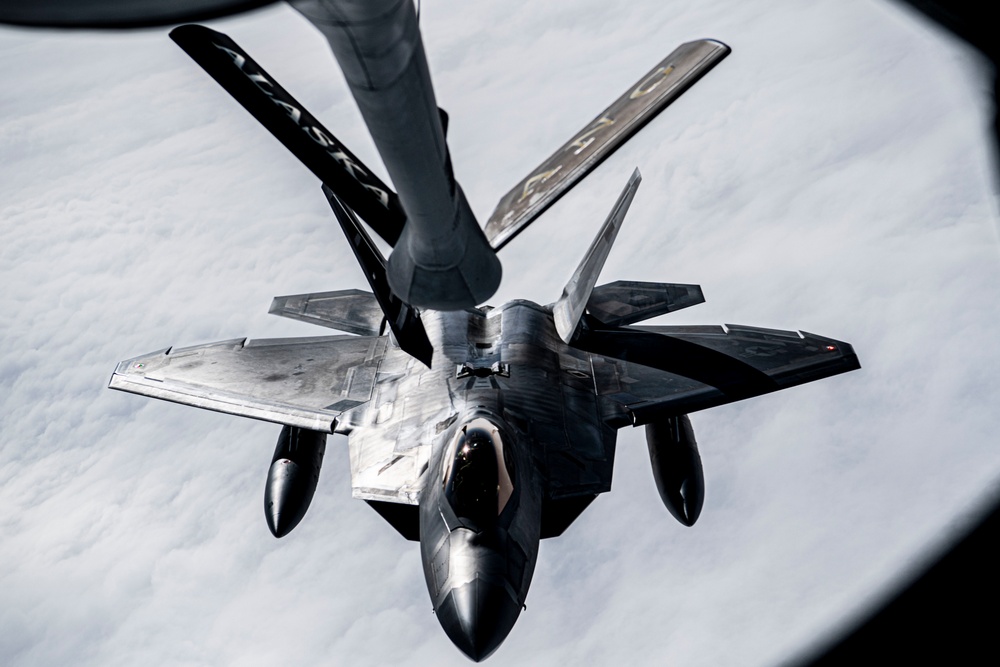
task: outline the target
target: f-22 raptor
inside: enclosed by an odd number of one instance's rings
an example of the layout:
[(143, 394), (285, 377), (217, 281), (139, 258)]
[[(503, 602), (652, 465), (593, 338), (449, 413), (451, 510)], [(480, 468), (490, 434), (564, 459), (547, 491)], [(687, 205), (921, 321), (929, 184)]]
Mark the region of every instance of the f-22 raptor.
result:
[[(243, 338), (185, 348), (170, 348), (120, 362), (110, 381), (111, 388), (283, 425), (265, 485), (265, 517), (272, 534), (282, 538), (301, 521), (314, 495), (329, 433), (347, 435), (354, 497), (364, 500), (408, 540), (419, 540), (425, 578), (437, 619), (456, 646), (476, 662), (492, 654), (506, 638), (524, 606), (541, 539), (560, 535), (598, 495), (610, 490), (618, 428), (644, 426), (656, 486), (667, 509), (684, 525), (694, 525), (703, 506), (705, 478), (688, 414), (859, 368), (858, 359), (848, 343), (807, 333), (740, 326), (640, 326), (643, 321), (705, 301), (698, 285), (639, 282), (595, 284), (641, 180), (635, 171), (560, 297), (546, 306), (517, 299), (495, 308), (483, 305), (501, 281), (496, 253), (605, 158), (729, 53), (728, 46), (710, 39), (681, 45), (499, 201), (484, 230), (478, 226), (452, 171), (446, 140), (448, 118), (435, 101), (414, 7), (409, 0), (298, 0), (291, 4), (327, 36), (398, 193), (389, 188), (228, 36), (193, 24), (176, 28), (171, 37), (316, 175), (372, 290), (348, 290), (276, 297), (270, 312), (347, 333), (336, 336), (251, 341)], [(261, 4), (219, 0), (130, 3), (48, 0), (35, 6), (4, 7), (0, 19), (35, 24), (130, 27)], [(370, 236), (368, 228), (394, 248), (387, 262)]]
[[(508, 635), (525, 604), (541, 539), (560, 535), (597, 495), (610, 490), (617, 429), (644, 425), (656, 484), (667, 509), (686, 526), (696, 522), (704, 499), (704, 478), (689, 413), (859, 368), (850, 344), (812, 334), (737, 326), (638, 326), (642, 321), (704, 301), (698, 285), (616, 281), (595, 285), (641, 179), (635, 171), (560, 297), (547, 306), (519, 300), (496, 307), (415, 307), (412, 294), (447, 301), (448, 294), (419, 276), (399, 292), (384, 258), (359, 218), (398, 250), (410, 227), (409, 208), (228, 37), (204, 28), (186, 25), (171, 35), (324, 181), (323, 190), (370, 284), (371, 292), (351, 290), (275, 297), (271, 313), (347, 332), (342, 336), (250, 341), (243, 339), (161, 351), (121, 362), (111, 379), (111, 388), (283, 424), (265, 487), (265, 518), (274, 536), (283, 537), (299, 523), (313, 498), (329, 433), (347, 434), (354, 497), (365, 500), (405, 538), (419, 541), (427, 586), (437, 618), (450, 639), (474, 661), (490, 655)], [(722, 43), (708, 40), (683, 44), (501, 200), (483, 235), (494, 249), (503, 245), (641, 124), (730, 51)], [(460, 284), (478, 266), (473, 263), (457, 272), (439, 271), (440, 283)]]

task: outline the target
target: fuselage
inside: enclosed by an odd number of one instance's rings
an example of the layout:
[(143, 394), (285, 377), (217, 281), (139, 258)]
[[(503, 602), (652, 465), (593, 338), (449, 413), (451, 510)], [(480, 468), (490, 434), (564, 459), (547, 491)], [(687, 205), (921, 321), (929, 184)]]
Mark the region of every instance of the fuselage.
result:
[(425, 578), (437, 618), (452, 641), (471, 658), (478, 661), (493, 652), (510, 632), (525, 602), (537, 556), (541, 523), (541, 482), (531, 464), (530, 452), (495, 412), (483, 406), (476, 406), (459, 422), (447, 443), (432, 459), (420, 502), (420, 545)]
[[(513, 301), (501, 307), (447, 312), (425, 311), (421, 318), (435, 350), (431, 369), (407, 360), (409, 373), (397, 373), (399, 380), (379, 382), (361, 423), (352, 428), (352, 453), (371, 451), (373, 442), (393, 439), (393, 452), (428, 444), (429, 455), (419, 489), (419, 535), (426, 582), (437, 618), (452, 641), (475, 661), (492, 653), (510, 632), (525, 602), (538, 552), (546, 506), (557, 506), (560, 495), (590, 498), (609, 488), (615, 431), (604, 425), (600, 405), (593, 393), (589, 356), (566, 346), (556, 334), (550, 309), (525, 301)], [(407, 405), (423, 405), (422, 414), (407, 413)], [(386, 378), (392, 374), (392, 361), (387, 355)]]

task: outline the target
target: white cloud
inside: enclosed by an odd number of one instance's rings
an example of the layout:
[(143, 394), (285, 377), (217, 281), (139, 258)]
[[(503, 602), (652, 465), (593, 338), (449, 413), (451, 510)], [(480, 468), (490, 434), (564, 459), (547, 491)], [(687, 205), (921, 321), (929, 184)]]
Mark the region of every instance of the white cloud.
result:
[[(774, 664), (813, 641), (917, 560), (1000, 476), (994, 440), (999, 350), (992, 340), (1000, 289), (995, 201), (990, 193), (981, 93), (973, 55), (910, 20), (891, 4), (784, 3), (768, 8), (718, 0), (710, 3), (426, 4), (422, 22), (440, 104), (449, 111), (454, 167), (481, 221), (501, 194), (680, 42), (710, 35), (731, 44), (732, 55), (501, 253), (506, 277), (497, 298), (553, 301), (635, 164), (645, 176), (604, 277), (702, 283), (709, 303), (671, 316), (672, 322), (732, 322), (813, 331), (853, 342), (864, 366), (860, 372), (693, 416), (709, 484), (703, 517), (692, 530), (678, 526), (658, 503), (640, 430), (621, 432), (614, 491), (600, 498), (564, 536), (544, 543), (526, 613), (490, 663)], [(309, 326), (265, 316), (271, 295), (364, 285), (313, 178), (158, 30), (126, 35), (3, 31), (0, 37), (0, 309), (6, 316), (0, 328), (0, 662), (7, 664), (467, 664), (431, 615), (417, 551), (351, 495), (344, 443), (332, 440), (317, 496), (305, 522), (280, 543), (269, 536), (261, 513), (262, 487), (277, 429), (104, 390), (117, 360), (161, 347), (241, 336), (312, 335)], [(322, 39), (290, 10), (278, 8), (219, 24), (369, 164), (378, 164), (357, 112)]]

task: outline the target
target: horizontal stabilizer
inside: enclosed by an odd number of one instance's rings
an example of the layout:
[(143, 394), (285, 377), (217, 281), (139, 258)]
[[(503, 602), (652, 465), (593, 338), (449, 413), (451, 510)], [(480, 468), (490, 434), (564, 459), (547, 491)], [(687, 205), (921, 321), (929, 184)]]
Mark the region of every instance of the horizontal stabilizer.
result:
[(377, 336), (382, 334), (385, 320), (384, 315), (375, 296), (369, 292), (354, 289), (337, 291), (275, 297), (268, 313), (362, 336)]
[(568, 343), (572, 338), (584, 313), (594, 287), (641, 180), (641, 176), (638, 169), (636, 169), (613, 207), (604, 224), (568, 283), (565, 287), (560, 298), (553, 306), (553, 316), (556, 329), (563, 341)]
[(607, 327), (616, 327), (637, 323), (664, 314), (705, 302), (701, 287), (697, 285), (656, 283), (636, 281), (616, 281), (616, 282), (595, 287), (587, 303), (587, 309), (590, 315)]
[(581, 131), (503, 197), (489, 219), (484, 230), (493, 248), (499, 250), (654, 117), (730, 53), (729, 47), (715, 40), (701, 40), (683, 44), (664, 59)]
[(373, 173), (310, 113), (226, 35), (198, 25), (185, 25), (171, 31), (170, 37), (330, 189), (369, 224), (372, 229), (390, 245), (395, 245), (402, 231), (405, 221), (405, 215), (397, 195)]
[(323, 190), (347, 238), (391, 330), (400, 348), (429, 367), (432, 361), (433, 349), (417, 311), (394, 295), (389, 286), (385, 260), (354, 214), (325, 184)]

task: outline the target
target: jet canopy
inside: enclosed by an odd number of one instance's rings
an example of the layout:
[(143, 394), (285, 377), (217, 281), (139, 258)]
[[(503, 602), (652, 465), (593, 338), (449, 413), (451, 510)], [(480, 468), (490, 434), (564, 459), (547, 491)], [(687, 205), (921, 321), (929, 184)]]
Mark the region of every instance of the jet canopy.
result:
[(463, 426), (455, 436), (444, 455), (443, 483), (445, 496), (458, 517), (470, 520), (479, 525), (492, 523), (508, 503), (513, 491), (514, 470), (512, 457), (504, 444), (497, 426), (485, 418), (476, 418)]

